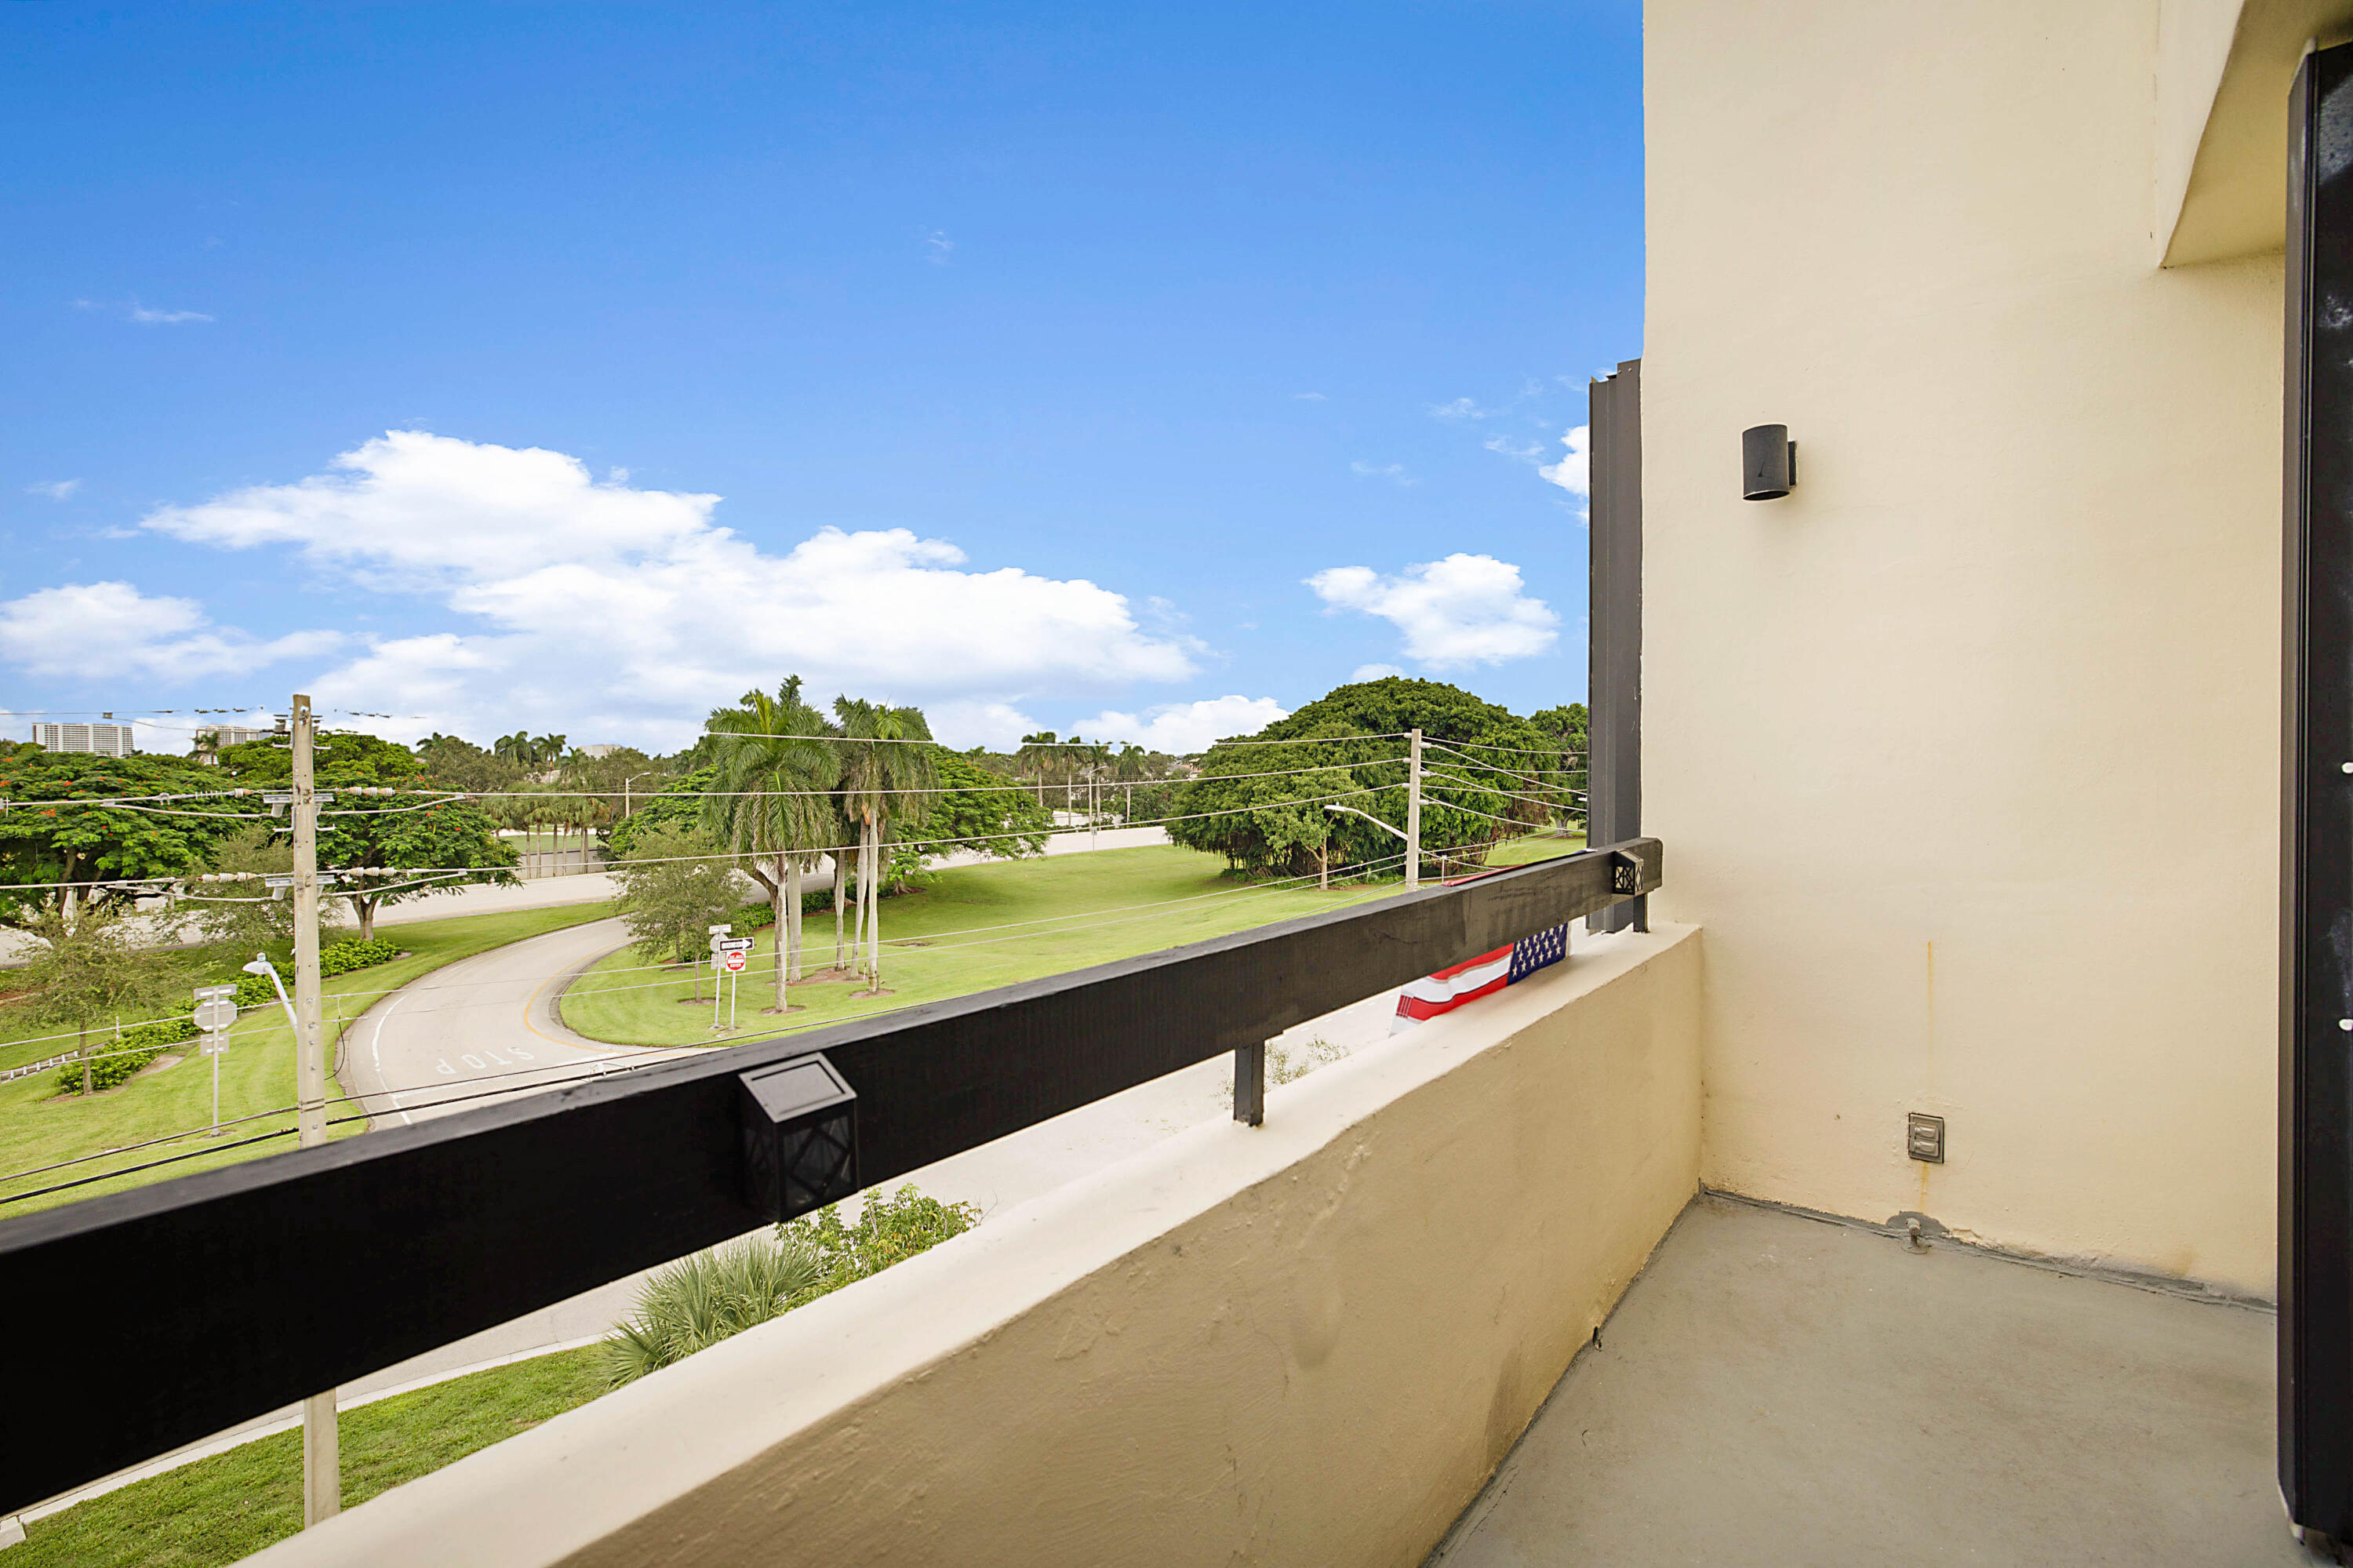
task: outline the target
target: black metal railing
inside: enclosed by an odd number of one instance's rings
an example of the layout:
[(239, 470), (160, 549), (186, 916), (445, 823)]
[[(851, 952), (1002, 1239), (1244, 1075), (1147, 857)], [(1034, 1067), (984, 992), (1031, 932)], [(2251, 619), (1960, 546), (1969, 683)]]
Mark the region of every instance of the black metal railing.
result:
[(0, 1515), (640, 1269), (788, 1216), (849, 1188), (870, 1187), (1192, 1064), (1261, 1043), (1292, 1024), (1660, 885), (1662, 846), (1639, 839), (1509, 871), (855, 1022), (724, 1049), (0, 1223), (0, 1339), (18, 1358), (0, 1443)]

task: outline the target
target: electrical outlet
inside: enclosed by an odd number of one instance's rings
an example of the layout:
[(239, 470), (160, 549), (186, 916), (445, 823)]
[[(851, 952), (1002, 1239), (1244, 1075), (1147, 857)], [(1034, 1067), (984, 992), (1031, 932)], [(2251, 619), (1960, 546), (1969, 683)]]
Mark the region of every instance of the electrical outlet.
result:
[(1941, 1117), (1911, 1112), (1907, 1117), (1907, 1152), (1912, 1160), (1932, 1163), (1945, 1162), (1946, 1120)]

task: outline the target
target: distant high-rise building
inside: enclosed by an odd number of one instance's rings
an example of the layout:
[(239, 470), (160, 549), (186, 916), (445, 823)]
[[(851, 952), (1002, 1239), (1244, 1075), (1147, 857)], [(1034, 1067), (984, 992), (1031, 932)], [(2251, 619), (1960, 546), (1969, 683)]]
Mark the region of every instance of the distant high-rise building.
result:
[(193, 758), (206, 766), (217, 765), (219, 750), (223, 747), (269, 739), (272, 732), (257, 728), (234, 726), (221, 726), (213, 729), (197, 732), (192, 750)]
[(615, 744), (597, 744), (586, 746), (579, 748), (584, 755), (593, 758), (600, 759), (609, 757), (624, 747)]
[(51, 752), (85, 753), (118, 757), (131, 756), (135, 750), (133, 726), (127, 725), (101, 723), (98, 724), (37, 723), (33, 724), (33, 741)]

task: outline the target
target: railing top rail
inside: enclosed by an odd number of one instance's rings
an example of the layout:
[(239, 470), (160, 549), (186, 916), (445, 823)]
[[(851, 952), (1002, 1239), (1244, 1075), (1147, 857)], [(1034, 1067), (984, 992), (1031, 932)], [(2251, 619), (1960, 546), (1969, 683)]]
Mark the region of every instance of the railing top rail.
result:
[(856, 1097), (857, 1184), (870, 1187), (1189, 1065), (1264, 1040), (1302, 1021), (1660, 885), (1662, 846), (1641, 838), (1471, 880), (808, 1033), (744, 1044), (0, 1222), (0, 1343), (48, 1342), (63, 1303), (170, 1298), (172, 1305), (61, 1377), (26, 1379), (0, 1433), (0, 1514), (436, 1347), (781, 1217), (750, 1171), (758, 1160), (741, 1082), (750, 1072), (819, 1053)]

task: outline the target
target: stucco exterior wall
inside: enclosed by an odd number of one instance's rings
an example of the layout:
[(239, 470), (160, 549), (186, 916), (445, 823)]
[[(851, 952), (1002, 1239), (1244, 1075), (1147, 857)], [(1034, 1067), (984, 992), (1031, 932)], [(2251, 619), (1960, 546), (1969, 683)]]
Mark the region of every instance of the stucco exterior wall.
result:
[[(2158, 271), (2151, 244), (2156, 0), (2010, 0), (1950, 6), (1652, 0), (1646, 39), (1649, 240), (1645, 390), (1645, 830), (1664, 839), (1674, 873), (1653, 906), (1707, 927), (1704, 1180), (1741, 1192), (1872, 1219), (1918, 1210), (1987, 1242), (2270, 1291), (2273, 1276), (2281, 450), (2281, 268), (2278, 257)], [(1739, 431), (1786, 421), (1799, 447), (1799, 489), (1780, 503), (1739, 500)], [(1903, 1118), (1913, 1109), (1947, 1118), (1948, 1163), (1907, 1160)]]
[(1418, 1564), (1474, 1494), (1696, 1189), (1699, 1159), (1698, 933), (1664, 929), (1581, 944), (1570, 963), (1271, 1093), (1263, 1128), (1210, 1123), (1054, 1195), (1018, 1207), (909, 1262), (368, 1503), (259, 1554), (255, 1563), (617, 1564)]

